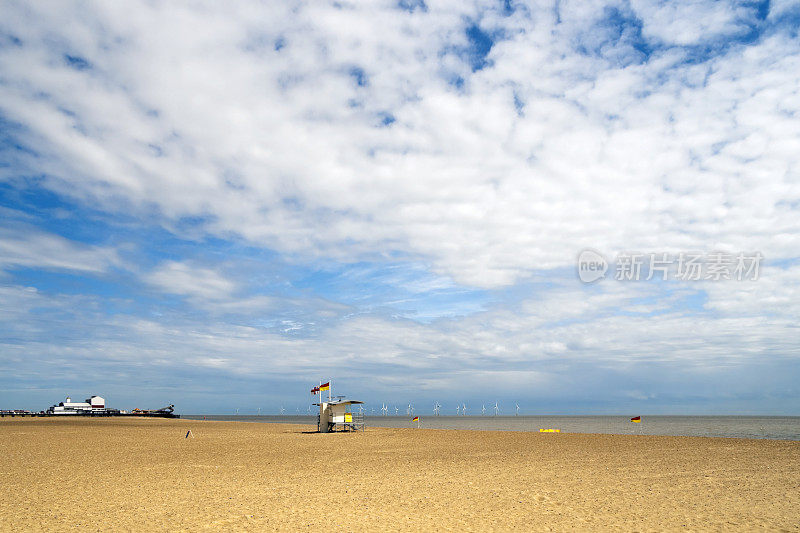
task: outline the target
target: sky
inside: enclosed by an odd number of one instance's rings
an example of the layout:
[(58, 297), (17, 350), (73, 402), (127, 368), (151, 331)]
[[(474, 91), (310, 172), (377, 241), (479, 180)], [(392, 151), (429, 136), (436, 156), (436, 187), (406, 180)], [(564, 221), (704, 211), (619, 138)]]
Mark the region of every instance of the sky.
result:
[[(414, 404), (417, 412), (485, 404), (529, 414), (800, 414), (800, 1), (580, 1), (504, 2), (366, 0), (355, 2), (3, 2), (0, 6), (0, 407), (39, 410), (64, 399), (102, 395), (113, 408), (156, 407), (172, 403), (182, 413), (306, 412), (314, 384), (332, 379), (333, 391), (377, 406)], [(589, 249), (607, 271), (588, 283), (580, 276), (578, 256)], [(683, 254), (696, 254), (704, 270), (698, 280), (679, 277)], [(641, 279), (623, 275), (626, 259), (644, 257)], [(759, 267), (740, 280), (730, 261), (743, 257)]]

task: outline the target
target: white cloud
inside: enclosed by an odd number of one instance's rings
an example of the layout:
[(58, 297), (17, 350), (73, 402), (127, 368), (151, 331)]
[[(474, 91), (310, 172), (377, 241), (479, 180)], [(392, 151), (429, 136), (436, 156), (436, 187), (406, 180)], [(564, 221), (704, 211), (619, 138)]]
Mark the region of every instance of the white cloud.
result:
[(23, 268), (31, 268), (76, 271), (94, 273), (106, 272), (110, 267), (120, 263), (117, 252), (110, 248), (87, 245), (66, 239), (60, 236), (35, 229), (20, 223), (16, 228), (0, 228), (0, 269)]
[[(219, 237), (274, 251), (288, 262), (370, 262), (385, 274), (387, 283), (416, 295), (467, 286), (494, 289), (494, 304), (474, 304), (467, 316), (432, 311), (424, 324), (311, 295), (285, 297), (237, 276), (235, 265), (199, 257), (175, 257), (141, 276), (163, 293), (182, 295), (202, 320), (194, 321), (166, 308), (158, 319), (94, 314), (91, 301), (54, 298), (52, 315), (34, 317), (25, 306), (5, 322), (22, 342), (6, 346), (17, 362), (35, 346), (38, 360), (65, 361), (80, 355), (138, 364), (210, 368), (225, 375), (285, 374), (303, 379), (347, 365), (349, 374), (373, 382), (414, 374), (424, 386), (457, 389), (465, 374), (489, 376), (497, 384), (535, 381), (555, 391), (559, 382), (581, 389), (603, 370), (653, 363), (661, 370), (687, 367), (703, 373), (730, 366), (755, 370), (764, 353), (773, 360), (796, 357), (797, 268), (769, 267), (755, 284), (706, 283), (688, 286), (606, 283), (593, 290), (562, 274), (586, 246), (606, 252), (761, 251), (768, 262), (791, 263), (800, 247), (798, 170), (800, 161), (800, 44), (777, 28), (745, 44), (735, 41), (757, 26), (753, 9), (724, 2), (664, 4), (585, 2), (535, 3), (508, 17), (477, 4), (430, 2), (427, 12), (397, 10), (394, 1), (346, 4), (98, 4), (88, 11), (69, 4), (2, 6), (1, 30), (19, 41), (0, 47), (0, 113), (14, 125), (14, 139), (37, 154), (16, 154), (18, 174), (43, 175), (42, 186), (94, 208), (161, 224), (179, 235)], [(116, 263), (114, 253), (32, 231), (0, 240), (1, 265), (97, 271)], [(472, 72), (464, 29), (473, 22), (497, 38), (482, 69)], [(86, 340), (45, 341), (49, 325), (86, 324)], [(372, 275), (353, 266), (348, 282), (356, 284)], [(64, 54), (84, 59), (89, 69), (70, 68)], [(78, 318), (63, 318), (58, 312), (86, 304)], [(626, 385), (628, 394), (642, 396), (643, 385)], [(542, 271), (553, 272), (553, 279), (531, 278)]]
[(637, 15), (643, 19), (643, 33), (647, 36), (663, 43), (682, 45), (694, 45), (706, 43), (725, 38), (746, 36), (752, 29), (756, 22), (755, 18), (756, 4), (747, 2), (731, 1), (708, 2), (701, 0), (686, 0), (658, 3), (635, 0), (631, 3)]
[(216, 271), (208, 268), (199, 267), (176, 261), (167, 261), (143, 277), (145, 280), (155, 287), (166, 293), (196, 297), (209, 300), (219, 300), (230, 299), (237, 290), (237, 284)]
[[(320, 4), (295, 8), (277, 5), (230, 8), (140, 5), (137, 9), (101, 5), (92, 19), (67, 7), (30, 14), (7, 8), (7, 24), (23, 45), (3, 49), (0, 60), (7, 81), (0, 88), (3, 114), (29, 128), (48, 158), (39, 162), (59, 191), (95, 199), (108, 209), (157, 206), (169, 227), (180, 216), (207, 216), (206, 230), (222, 235), (240, 235), (254, 243), (302, 257), (328, 257), (349, 261), (396, 249), (424, 259), (460, 283), (488, 287), (507, 285), (537, 268), (567, 265), (581, 247), (708, 247), (721, 242), (740, 249), (760, 249), (771, 258), (793, 256), (799, 243), (793, 223), (798, 199), (791, 177), (797, 168), (798, 44), (778, 34), (695, 65), (681, 63), (681, 53), (659, 50), (646, 63), (624, 67), (574, 49), (577, 28), (603, 23), (603, 3), (591, 8), (563, 5), (558, 26), (552, 16), (502, 18), (487, 12), (481, 25), (508, 30), (489, 55), (491, 65), (471, 75), (468, 63), (448, 67), (440, 51), (464, 44), (464, 16), (478, 17), (474, 7), (456, 5), (409, 13), (376, 3), (337, 8)], [(645, 27), (669, 28), (658, 20), (683, 21), (695, 8), (714, 11), (690, 18), (714, 25), (686, 32), (735, 33), (742, 10), (704, 5), (645, 16)], [(79, 72), (65, 65), (64, 52), (84, 57), (93, 67)], [(605, 50), (631, 45), (604, 32), (599, 38)], [(448, 68), (467, 79), (461, 92), (446, 84)], [(389, 113), (397, 120), (388, 128), (378, 128), (380, 113)], [(367, 83), (361, 88), (349, 71), (362, 68)], [(513, 99), (525, 103), (519, 116)], [(782, 240), (771, 238), (782, 227)]]
[[(626, 384), (619, 394), (645, 389), (652, 398), (698, 394), (686, 388), (699, 380), (721, 380), (733, 395), (774, 389), (790, 376), (774, 376), (774, 383), (755, 384), (730, 378), (725, 372), (756, 375), (773, 365), (796, 358), (794, 309), (783, 315), (777, 302), (770, 317), (757, 313), (763, 304), (738, 300), (739, 312), (716, 315), (715, 309), (686, 309), (677, 302), (694, 291), (678, 285), (674, 296), (663, 296), (663, 287), (642, 282), (609, 282), (590, 290), (571, 284), (532, 294), (517, 306), (504, 303), (466, 318), (441, 320), (428, 324), (358, 315), (333, 322), (309, 336), (298, 337), (266, 328), (234, 324), (209, 314), (198, 321), (169, 309), (157, 319), (104, 314), (95, 298), (83, 296), (52, 296), (21, 287), (1, 287), (0, 294), (8, 305), (2, 312), (5, 328), (1, 366), (20, 381), (38, 373), (43, 365), (58, 366), (65, 374), (58, 379), (71, 379), (83, 372), (87, 379), (109, 382), (109, 372), (125, 381), (142, 379), (138, 374), (146, 370), (150, 386), (159, 388), (197, 373), (212, 372), (202, 382), (220, 395), (233, 392), (232, 380), (256, 377), (294, 383), (313, 380), (322, 374), (345, 380), (364, 394), (411, 398), (432, 393), (467, 397), (471, 394), (533, 396), (572, 400), (594, 392), (599, 397), (614, 398), (616, 384), (602, 381), (611, 372)], [(640, 302), (655, 299), (658, 303), (643, 311)], [(267, 391), (258, 391), (258, 397), (271, 397)]]

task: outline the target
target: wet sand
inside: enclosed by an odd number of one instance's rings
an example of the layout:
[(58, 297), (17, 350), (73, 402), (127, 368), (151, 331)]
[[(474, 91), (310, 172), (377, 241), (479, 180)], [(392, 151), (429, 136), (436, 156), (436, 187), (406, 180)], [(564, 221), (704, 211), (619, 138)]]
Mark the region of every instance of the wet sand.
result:
[[(662, 530), (800, 530), (800, 442), (679, 437), (595, 435), (368, 428), (364, 434), (315, 434), (310, 426), (232, 422), (144, 419), (0, 419), (0, 531), (77, 529), (82, 531), (213, 530), (465, 530), (469, 531)], [(194, 437), (183, 438), (190, 428)]]

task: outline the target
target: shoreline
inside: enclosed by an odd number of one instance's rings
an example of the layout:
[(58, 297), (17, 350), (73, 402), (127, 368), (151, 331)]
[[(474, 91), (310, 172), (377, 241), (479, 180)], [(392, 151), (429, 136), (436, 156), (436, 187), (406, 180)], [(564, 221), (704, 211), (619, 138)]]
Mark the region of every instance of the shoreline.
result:
[[(565, 431), (561, 430), (555, 434), (560, 435), (603, 436), (641, 438), (639, 437), (665, 438), (710, 439), (724, 439), (728, 440), (785, 442), (789, 443), (798, 442), (798, 440), (767, 437), (744, 437), (681, 435), (637, 434), (583, 432)], [(403, 427), (370, 425), (366, 427), (366, 431), (377, 429), (381, 430), (439, 431), (490, 433), (522, 433), (539, 434), (539, 430), (509, 429), (479, 429), (461, 428)], [(232, 423), (299, 426), (310, 428), (316, 433), (316, 424), (300, 424), (293, 422), (269, 422), (241, 420), (203, 420), (184, 418), (181, 420), (189, 420), (197, 422)], [(359, 431), (351, 432), (335, 432), (338, 433), (362, 433)]]
[[(562, 434), (641, 436), (695, 437), (758, 440), (800, 441), (800, 417), (775, 415), (770, 417), (753, 415), (749, 417), (730, 415), (726, 418), (720, 416), (644, 415), (646, 421), (639, 425), (628, 423), (627, 418), (607, 415), (524, 415), (517, 417), (512, 415), (505, 417), (475, 417), (447, 416), (422, 418), (422, 429), (473, 431), (491, 431), (535, 433), (544, 428), (559, 428)], [(202, 416), (211, 417), (204, 421), (214, 421), (287, 424), (306, 424), (316, 427), (315, 415), (183, 415), (183, 419), (203, 421)], [(366, 418), (367, 428), (416, 428), (415, 424), (403, 416), (373, 416)], [(735, 429), (714, 426), (734, 421), (771, 421), (772, 427), (760, 427), (760, 433), (756, 426), (742, 426)], [(598, 423), (598, 420), (612, 421), (614, 425)], [(689, 420), (686, 424), (676, 423)]]

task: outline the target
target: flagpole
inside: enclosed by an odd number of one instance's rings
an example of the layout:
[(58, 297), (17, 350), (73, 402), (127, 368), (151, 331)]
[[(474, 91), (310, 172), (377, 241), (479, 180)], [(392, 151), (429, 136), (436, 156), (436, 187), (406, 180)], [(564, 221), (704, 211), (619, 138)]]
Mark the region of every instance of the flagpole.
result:
[(331, 382), (329, 379), (328, 385), (329, 399), (329, 403), (331, 402), (332, 394), (331, 386)]

